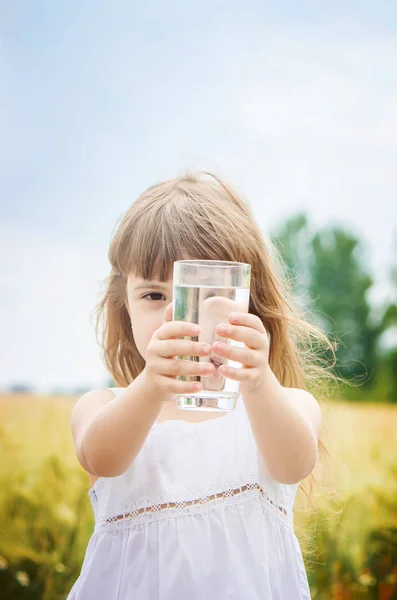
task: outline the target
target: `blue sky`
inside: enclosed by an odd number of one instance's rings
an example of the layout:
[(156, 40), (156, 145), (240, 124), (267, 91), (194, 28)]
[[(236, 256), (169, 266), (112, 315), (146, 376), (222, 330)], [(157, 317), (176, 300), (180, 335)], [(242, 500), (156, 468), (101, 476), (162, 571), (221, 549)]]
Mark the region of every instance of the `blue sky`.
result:
[(306, 208), (315, 227), (333, 222), (349, 226), (367, 241), (369, 263), (375, 277), (374, 302), (380, 303), (388, 295), (387, 271), (397, 250), (393, 242), (397, 237), (397, 65), (397, 8), (393, 2), (233, 2), (168, 3), (86, 2), (26, 2), (0, 3), (0, 182), (1, 204), (0, 241), (3, 259), (0, 267), (1, 305), (0, 326), (8, 345), (0, 367), (0, 386), (22, 380), (44, 390), (53, 386), (98, 385), (106, 379), (89, 314), (99, 296), (100, 282), (108, 273), (107, 251), (111, 233), (119, 218), (141, 191), (156, 181), (182, 172), (186, 168), (210, 168), (236, 184), (246, 195), (265, 234), (290, 213)]

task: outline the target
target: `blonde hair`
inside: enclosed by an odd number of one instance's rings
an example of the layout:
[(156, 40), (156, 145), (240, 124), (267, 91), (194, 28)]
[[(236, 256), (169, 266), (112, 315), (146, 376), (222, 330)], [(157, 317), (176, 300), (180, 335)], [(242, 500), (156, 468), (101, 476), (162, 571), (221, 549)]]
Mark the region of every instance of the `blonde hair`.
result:
[[(270, 240), (265, 241), (255, 221), (248, 202), (243, 200), (238, 193), (214, 174), (205, 172), (191, 173), (152, 186), (142, 193), (123, 216), (111, 241), (109, 252), (111, 271), (105, 282), (105, 293), (95, 309), (97, 316), (96, 326), (97, 336), (102, 323), (101, 344), (105, 363), (117, 386), (126, 387), (143, 370), (145, 363), (135, 344), (127, 307), (126, 286), (128, 276), (131, 272), (142, 278), (166, 281), (172, 277), (173, 262), (185, 258), (243, 262), (251, 264), (251, 287), (249, 312), (258, 316), (271, 336), (269, 360), (272, 371), (283, 386), (310, 390), (320, 400), (324, 400), (330, 389), (323, 385), (324, 379), (339, 379), (331, 372), (336, 360), (333, 344), (326, 335), (306, 318), (302, 308), (294, 300), (282, 257)], [(324, 348), (332, 353), (334, 361), (329, 366), (324, 359)], [(320, 454), (328, 454), (323, 442), (319, 440)]]

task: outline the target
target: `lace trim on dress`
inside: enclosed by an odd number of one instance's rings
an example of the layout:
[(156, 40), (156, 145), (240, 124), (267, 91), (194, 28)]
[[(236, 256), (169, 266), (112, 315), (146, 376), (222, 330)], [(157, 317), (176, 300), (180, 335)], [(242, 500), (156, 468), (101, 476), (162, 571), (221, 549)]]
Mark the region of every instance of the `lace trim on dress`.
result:
[(182, 500), (162, 502), (143, 507), (144, 502), (142, 499), (124, 503), (123, 513), (110, 516), (100, 516), (95, 526), (95, 531), (111, 530), (128, 528), (168, 518), (176, 518), (196, 514), (209, 512), (217, 507), (239, 504), (257, 498), (261, 503), (264, 510), (287, 525), (293, 526), (293, 514), (283, 506), (275, 502), (263, 488), (260, 483), (252, 482), (236, 488), (230, 488), (221, 492), (199, 497), (193, 500)]

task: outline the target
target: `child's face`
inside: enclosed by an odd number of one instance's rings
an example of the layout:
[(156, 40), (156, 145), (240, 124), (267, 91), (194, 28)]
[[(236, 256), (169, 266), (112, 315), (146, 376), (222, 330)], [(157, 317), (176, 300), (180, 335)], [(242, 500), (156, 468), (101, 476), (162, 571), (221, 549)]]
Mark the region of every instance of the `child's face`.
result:
[[(135, 343), (141, 355), (145, 361), (147, 349), (154, 332), (161, 327), (166, 306), (172, 302), (173, 290), (173, 282), (171, 278), (167, 282), (151, 281), (146, 281), (131, 274), (128, 279), (127, 290), (128, 306)], [(218, 289), (201, 288), (199, 300), (200, 308), (200, 324), (202, 328), (198, 340), (212, 345), (217, 340), (227, 341), (219, 336), (216, 332), (216, 325), (220, 322), (227, 322), (227, 315), (234, 310), (244, 310), (233, 299), (233, 292), (228, 290), (222, 292)], [(215, 374), (202, 379), (204, 389), (219, 390), (223, 389), (224, 383), (224, 377), (216, 369)], [(211, 361), (217, 367), (224, 362), (221, 358), (212, 353), (207, 357), (200, 357), (200, 362), (206, 362)]]
[(127, 283), (127, 300), (134, 340), (140, 354), (146, 361), (146, 352), (151, 339), (155, 331), (161, 327), (166, 306), (172, 302), (172, 295), (173, 291), (172, 278), (166, 282), (154, 281), (150, 282), (134, 275), (130, 273)]

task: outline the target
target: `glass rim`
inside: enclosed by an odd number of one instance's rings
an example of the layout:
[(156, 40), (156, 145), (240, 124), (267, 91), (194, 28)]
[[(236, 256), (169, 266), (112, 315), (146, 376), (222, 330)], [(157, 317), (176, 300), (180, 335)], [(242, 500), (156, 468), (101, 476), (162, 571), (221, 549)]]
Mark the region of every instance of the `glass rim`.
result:
[(233, 267), (237, 268), (248, 267), (252, 266), (248, 263), (229, 261), (208, 260), (204, 259), (187, 259), (183, 260), (174, 261), (174, 265), (177, 264), (183, 264), (195, 266), (205, 266), (211, 268), (228, 268)]

